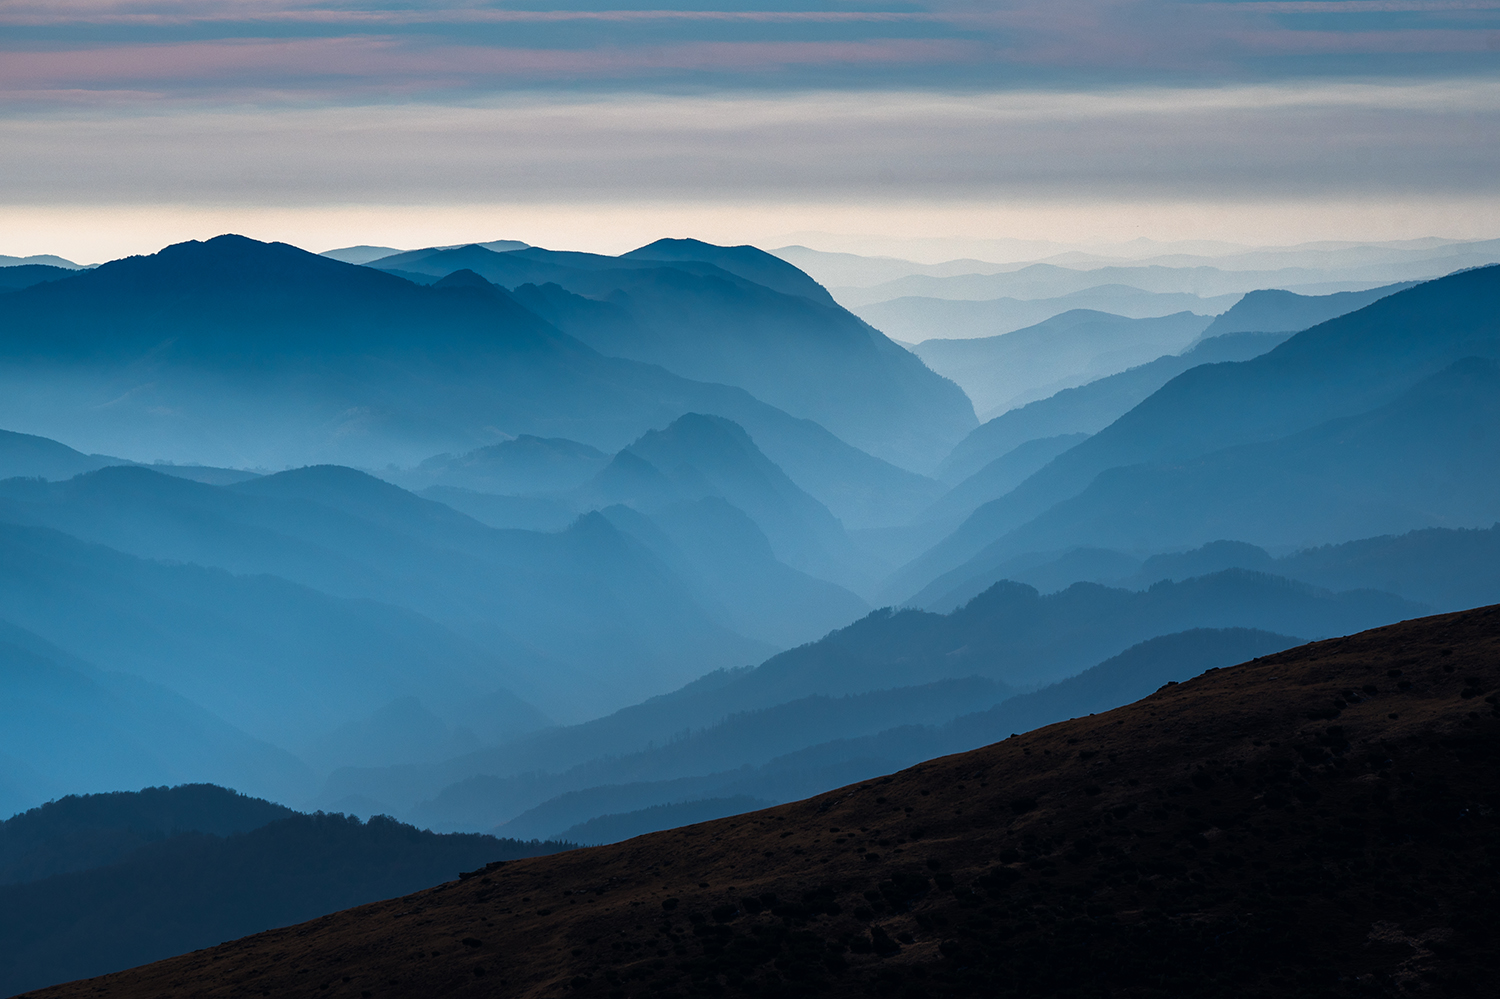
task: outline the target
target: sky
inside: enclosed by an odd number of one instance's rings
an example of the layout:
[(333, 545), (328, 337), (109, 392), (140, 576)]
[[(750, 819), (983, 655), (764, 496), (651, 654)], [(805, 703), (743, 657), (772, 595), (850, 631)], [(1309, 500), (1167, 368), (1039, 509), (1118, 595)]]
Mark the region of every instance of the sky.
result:
[(1087, 247), (1144, 237), (1283, 245), (1307, 240), (1500, 237), (1500, 0), (1249, 0), (1181, 3), (1162, 0), (513, 0), (509, 2), (296, 2), (292, 0), (0, 0), (0, 254), (57, 253), (85, 263), (231, 230), (319, 249), (364, 242), (403, 247), (499, 238), (614, 253), (665, 235), (773, 245), (794, 241), (853, 249), (896, 239), (1043, 240)]

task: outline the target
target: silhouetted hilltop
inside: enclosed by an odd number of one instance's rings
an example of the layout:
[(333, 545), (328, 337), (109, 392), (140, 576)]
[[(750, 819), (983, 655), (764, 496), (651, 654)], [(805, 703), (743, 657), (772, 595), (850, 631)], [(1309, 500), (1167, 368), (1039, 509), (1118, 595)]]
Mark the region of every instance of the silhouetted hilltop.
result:
[(49, 281), (54, 281), (73, 276), (77, 270), (48, 264), (22, 264), (20, 265), (0, 266), (0, 293), (16, 290)]
[(252, 966), (257, 987), (273, 991), (318, 988), (409, 995), (459, 989), (539, 995), (565, 989), (584, 996), (630, 990), (766, 995), (792, 990), (842, 996), (912, 992), (960, 996), (1087, 994), (1106, 990), (1124, 995), (1349, 996), (1429, 988), (1462, 997), (1488, 994), (1497, 935), (1488, 914), (1497, 884), (1485, 850), (1496, 834), (1494, 690), (1500, 683), (1500, 610), (1492, 608), (1405, 623), (1278, 653), (1168, 687), (1125, 708), (1074, 720), (796, 803), (586, 850), (507, 864), (482, 875), (95, 981), (56, 987), (47, 996), (142, 996), (222, 990)]
[(837, 305), (825, 288), (799, 268), (781, 258), (749, 245), (720, 246), (693, 239), (679, 239), (663, 238), (621, 255), (623, 260), (695, 261), (710, 264), (737, 276), (785, 294), (797, 295), (825, 305)]
[(1273, 576), (1236, 569), (1175, 583), (1164, 582), (1140, 592), (1081, 583), (1045, 597), (1023, 584), (999, 581), (949, 615), (907, 609), (878, 611), (817, 643), (781, 654), (736, 681), (738, 690), (771, 697), (770, 690), (799, 689), (817, 682), (833, 693), (956, 676), (981, 675), (1022, 687), (1070, 676), (1147, 638), (1194, 628), (1254, 628), (1281, 633), (1320, 636), (1357, 630), (1374, 621), (1388, 621), (1421, 612), (1421, 606), (1370, 590), (1335, 594)]
[(950, 746), (966, 748), (1072, 718), (1108, 711), (1141, 698), (1165, 684), (1181, 682), (1208, 669), (1228, 666), (1303, 644), (1301, 639), (1248, 628), (1211, 629), (1197, 628), (1146, 640), (1078, 674), (1032, 692), (1013, 697), (990, 709), (960, 717), (945, 726), (941, 734)]
[(1500, 526), (1483, 529), (1432, 528), (1304, 549), (1276, 558), (1260, 546), (1238, 541), (1216, 540), (1191, 550), (1154, 555), (1144, 560), (1116, 550), (1081, 547), (1058, 553), (1030, 553), (1007, 560), (942, 594), (943, 580), (913, 602), (919, 607), (943, 613), (965, 602), (999, 579), (1009, 579), (1035, 586), (1045, 594), (1081, 581), (1142, 590), (1162, 580), (1179, 581), (1232, 569), (1245, 569), (1339, 590), (1380, 590), (1445, 611), (1485, 605), (1500, 600)]
[[(1210, 317), (1229, 308), (1242, 297), (1239, 293), (1205, 296), (1187, 292), (1155, 292), (1120, 283), (1101, 283), (1061, 295), (1043, 291), (1038, 297), (1002, 295), (993, 290), (965, 289), (958, 284), (928, 288), (914, 295), (892, 285), (863, 288), (839, 287), (838, 294), (853, 312), (900, 341), (913, 344), (936, 338), (979, 338), (1000, 335), (1026, 328), (1068, 311), (1082, 309), (1130, 318), (1152, 318), (1184, 312)], [(963, 298), (938, 297), (957, 293)]]
[[(135, 848), (106, 862), (22, 884), (0, 885), (0, 991), (8, 995), (54, 982), (121, 968), (198, 948), (235, 935), (280, 926), (456, 877), (460, 872), (495, 862), (556, 852), (567, 844), (501, 840), (477, 834), (437, 836), (381, 816), (365, 822), (340, 815), (300, 814), (212, 787), (163, 789), (58, 802), (38, 812), (59, 808), (147, 812), (163, 798), (192, 810), (183, 798), (211, 799), (194, 803), (239, 810), (239, 815), (206, 816), (213, 831), (157, 824), (114, 831), (118, 839), (145, 833)], [(76, 843), (86, 854), (94, 844)], [(62, 841), (59, 854), (74, 845)]]
[(1500, 524), (1487, 529), (1427, 529), (1396, 536), (1378, 537), (1303, 550), (1278, 560), (1278, 567), (1291, 576), (1324, 586), (1356, 585), (1384, 589), (1446, 609), (1458, 609), (1500, 602)]
[[(1108, 586), (1116, 585), (1140, 568), (1140, 560), (1120, 552), (1092, 547), (1080, 547), (1061, 552), (1032, 552), (995, 562), (982, 556), (939, 578), (908, 601), (908, 605), (939, 613), (947, 613), (965, 604), (1000, 580), (1011, 580), (1031, 586), (1045, 594), (1063, 590), (1077, 582), (1095, 583)], [(1232, 566), (1219, 566), (1201, 573), (1175, 576), (1179, 580), (1194, 575), (1207, 575)]]
[(149, 787), (136, 792), (69, 795), (21, 813), (0, 824), (0, 885), (36, 881), (60, 874), (106, 866), (149, 843), (185, 833), (204, 833), (222, 837), (245, 832), (295, 814), (291, 809), (210, 784), (187, 784), (174, 787)]

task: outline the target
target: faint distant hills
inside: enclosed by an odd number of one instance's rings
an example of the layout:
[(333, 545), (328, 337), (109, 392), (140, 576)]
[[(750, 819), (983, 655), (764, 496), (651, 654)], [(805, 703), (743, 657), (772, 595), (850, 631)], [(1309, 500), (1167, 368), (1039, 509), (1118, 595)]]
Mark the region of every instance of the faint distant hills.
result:
[(0, 254), (0, 274), (5, 270), (17, 267), (45, 266), (73, 270), (82, 269), (82, 266), (64, 258), (50, 254), (43, 254), (18, 257)]
[(935, 370), (955, 380), (973, 399), (977, 411), (986, 419), (1065, 389), (1102, 378), (1168, 354), (1178, 353), (1198, 339), (1212, 320), (1189, 312), (1148, 319), (1130, 319), (1091, 310), (1077, 309), (1063, 312), (1033, 326), (1000, 335), (962, 339), (928, 339), (916, 345), (912, 350)]
[(530, 434), (521, 436), (460, 455), (444, 454), (427, 459), (404, 474), (403, 479), (416, 486), (448, 486), (501, 495), (516, 495), (561, 492), (579, 487), (601, 470), (609, 461), (610, 455), (589, 445), (563, 438), (541, 438)]
[(912, 599), (911, 604), (942, 613), (955, 608), (1003, 578), (1028, 584), (1045, 593), (1059, 591), (1078, 581), (1141, 589), (1165, 580), (1176, 581), (1235, 568), (1265, 573), (1337, 590), (1379, 590), (1438, 608), (1460, 608), (1500, 602), (1500, 525), (1488, 528), (1454, 529), (1433, 528), (1302, 549), (1276, 558), (1259, 546), (1237, 541), (1217, 540), (1193, 549), (1152, 555), (1143, 560), (1117, 550), (1082, 547), (1051, 553), (1030, 553), (990, 565), (978, 561), (940, 579)]
[(861, 317), (903, 343), (914, 344), (930, 339), (991, 337), (1034, 326), (1062, 313), (1077, 309), (1136, 319), (1148, 319), (1185, 312), (1209, 317), (1232, 307), (1243, 295), (1228, 294), (1206, 298), (1188, 293), (1157, 293), (1122, 285), (1102, 285), (1068, 294), (1035, 299), (1009, 297), (981, 300), (911, 296), (853, 306)]
[(1297, 332), (1360, 309), (1387, 296), (1411, 287), (1418, 282), (1403, 282), (1362, 291), (1336, 293), (1325, 295), (1303, 295), (1281, 290), (1257, 290), (1248, 293), (1225, 312), (1217, 317), (1203, 333), (1204, 339), (1225, 334), (1247, 332)]
[[(1017, 302), (1050, 299), (1069, 294), (1131, 291), (1137, 294), (1236, 295), (1263, 288), (1279, 288), (1311, 296), (1436, 277), (1456, 270), (1495, 263), (1500, 257), (1500, 240), (1420, 239), (1380, 243), (1326, 242), (1277, 247), (1198, 243), (1163, 244), (1139, 240), (1091, 251), (1015, 241), (993, 241), (992, 249), (999, 255), (989, 260), (966, 258), (926, 264), (909, 259), (825, 252), (793, 245), (772, 251), (826, 284), (840, 301), (861, 311), (874, 304), (921, 296), (923, 301), (985, 300), (1006, 297)], [(1073, 304), (1134, 316), (1146, 315), (1096, 302)], [(1180, 305), (1155, 312), (1162, 315), (1186, 307)], [(936, 252), (935, 246), (919, 251), (915, 240), (911, 252)]]
[(951, 450), (935, 473), (942, 481), (959, 483), (1028, 442), (1068, 434), (1093, 434), (1117, 420), (1176, 376), (1201, 364), (1248, 360), (1275, 347), (1291, 334), (1282, 333), (1237, 333), (1202, 338), (1182, 353), (1170, 354), (1007, 411), (983, 423)]
[[(1336, 634), (1424, 612), (1426, 606), (1373, 590), (1333, 592), (1265, 573), (1229, 568), (1140, 590), (1079, 584), (1045, 597), (1021, 583), (996, 583), (949, 614), (881, 610), (816, 642), (781, 654), (752, 669), (712, 674), (682, 689), (581, 725), (539, 732), (513, 742), (424, 767), (348, 769), (334, 774), (322, 792), (323, 800), (361, 799), (438, 828), (486, 828), (502, 821), (506, 836), (550, 835), (601, 815), (619, 815), (679, 802), (741, 796), (781, 802), (935, 754), (979, 746), (990, 729), (966, 716), (1011, 702), (1019, 690), (1060, 682), (1145, 642), (1128, 662), (1147, 679), (1120, 683), (1162, 683), (1192, 666), (1198, 669), (1301, 641), (1284, 636)], [(1099, 708), (1114, 688), (1091, 681), (1053, 690), (1034, 724)], [(1114, 676), (1112, 665), (1093, 675)]]
[[(1082, 308), (1061, 312), (1036, 325), (998, 335), (971, 335), (961, 339), (939, 338), (923, 340), (911, 349), (935, 370), (956, 380), (970, 396), (984, 421), (1071, 387), (1087, 384), (1230, 333), (1294, 333), (1355, 310), (1412, 285), (1407, 283), (1356, 292), (1311, 297), (1283, 291), (1255, 291), (1244, 296), (1217, 319), (1186, 312), (1138, 320)], [(1211, 359), (1204, 355), (1196, 363), (1206, 363)]]
[[(7, 815), (66, 794), (109, 790), (166, 781), (225, 781), (285, 800), (301, 799), (314, 789), (317, 775), (288, 751), (252, 737), (168, 687), (119, 670), (102, 670), (20, 627), (0, 621), (0, 813)], [(56, 581), (40, 577), (7, 545), (3, 548), (11, 572), (29, 573), (33, 587), (46, 588)], [(108, 629), (112, 622), (86, 613), (93, 608), (85, 604), (82, 628)], [(14, 591), (7, 587), (7, 616), (15, 616)], [(171, 618), (159, 617), (154, 623), (169, 626)]]
[[(320, 255), (332, 259), (354, 264), (365, 264), (384, 258), (400, 254), (406, 251), (392, 247), (361, 244), (324, 251)], [(526, 248), (528, 244), (514, 240), (496, 240), (474, 244), (491, 250), (506, 251)]]
[[(680, 577), (600, 515), (587, 516), (558, 534), (494, 531), (457, 512), (350, 469), (318, 466), (220, 487), (174, 479), (146, 469), (110, 468), (55, 485), (15, 480), (0, 484), (11, 517), (77, 536), (99, 548), (33, 528), (14, 527), (16, 538), (57, 568), (76, 565), (87, 571), (102, 614), (117, 588), (132, 595), (122, 608), (150, 598), (167, 601), (158, 609), (142, 610), (141, 628), (164, 612), (215, 606), (214, 589), (226, 591), (218, 619), (187, 616), (171, 631), (182, 652), (169, 655), (119, 641), (88, 655), (114, 663), (129, 654), (133, 668), (169, 681), (216, 711), (232, 705), (241, 724), (270, 725), (285, 739), (311, 722), (278, 703), (274, 688), (253, 696), (237, 683), (263, 684), (252, 650), (268, 641), (287, 644), (273, 656), (296, 685), (313, 684), (296, 704), (324, 719), (352, 720), (359, 712), (329, 711), (338, 704), (368, 712), (397, 696), (441, 697), (452, 711), (504, 687), (552, 712), (588, 710), (571, 690), (586, 676), (586, 697), (626, 704), (643, 682), (667, 688), (701, 673), (706, 662), (726, 665), (765, 655), (767, 646), (735, 635), (700, 606)], [(57, 601), (41, 590), (16, 607), (34, 608), (23, 625), (56, 636), (93, 614), (80, 601)], [(225, 628), (253, 628), (258, 617), (290, 615), (306, 624), (233, 643), (224, 642)], [(327, 654), (329, 667), (294, 678), (299, 656)], [(196, 673), (195, 660), (205, 654), (229, 658), (221, 671)], [(333, 621), (348, 620), (353, 633), (334, 640)], [(513, 715), (491, 713), (504, 729)], [(337, 678), (338, 662), (357, 672)], [(478, 714), (464, 725), (484, 727)], [(143, 559), (173, 559), (176, 567)]]
[[(1111, 490), (1161, 474), (1178, 476), (1171, 486), (1131, 502), (1153, 504), (1154, 528), (1141, 524), (1127, 543), (1119, 532), (1106, 543), (1168, 547), (1198, 544), (1226, 535), (1278, 544), (1346, 540), (1357, 536), (1430, 526), (1476, 526), (1494, 516), (1484, 479), (1494, 429), (1486, 380), (1500, 349), (1494, 304), (1500, 296), (1500, 266), (1461, 273), (1407, 289), (1295, 335), (1267, 353), (1239, 363), (1201, 365), (1178, 375), (1113, 423), (1061, 455), (1005, 495), (979, 507), (954, 533), (892, 577), (891, 592), (914, 592), (979, 555), (994, 560), (1057, 546), (1054, 541), (1066, 533), (1071, 544), (1100, 543), (1106, 536), (1078, 519), (1091, 516), (1102, 530), (1131, 533), (1133, 517), (1094, 505), (1089, 490)], [(1215, 524), (1207, 468), (1239, 468), (1241, 486), (1324, 497), (1267, 531), (1268, 522), (1220, 518)], [(1250, 503), (1249, 495), (1225, 483), (1221, 501)], [(1456, 435), (1441, 429), (1449, 418), (1470, 429)], [(1205, 521), (1189, 527), (1200, 500)], [(1411, 482), (1394, 482), (1413, 461)], [(1157, 528), (1188, 515), (1164, 534)]]

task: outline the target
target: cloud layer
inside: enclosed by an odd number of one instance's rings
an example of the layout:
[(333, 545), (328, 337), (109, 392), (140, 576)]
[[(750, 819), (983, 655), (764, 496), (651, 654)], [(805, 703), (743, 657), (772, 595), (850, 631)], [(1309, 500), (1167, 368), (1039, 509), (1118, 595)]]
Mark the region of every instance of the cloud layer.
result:
[(1167, 0), (788, 0), (725, 0), (719, 3), (568, 0), (505, 3), (433, 2), (390, 4), (141, 0), (137, 2), (51, 2), (0, 0), (0, 86), (15, 98), (74, 100), (112, 95), (201, 96), (343, 100), (398, 94), (488, 95), (521, 86), (640, 84), (738, 87), (910, 85), (980, 87), (1091, 78), (1137, 83), (1175, 79), (1271, 79), (1294, 75), (1493, 71), (1500, 46), (1500, 3), (1495, 0), (1355, 0), (1303, 2), (1180, 3)]
[[(1287, 218), (1314, 202), (1377, 205), (1420, 222), (1421, 204), (1467, 205), (1468, 218), (1493, 219), (1500, 200), (1500, 0), (1257, 0), (1185, 3), (1156, 0), (518, 0), (507, 2), (299, 2), (288, 0), (0, 0), (0, 223), (106, 208), (121, 220), (150, 205), (174, 211), (452, 211), (458, 206), (715, 206), (819, 206), (820, 213), (919, 206), (929, 220), (1054, 204), (1112, 212), (1133, 205), (1280, 205)], [(0, 253), (51, 249), (14, 244)]]

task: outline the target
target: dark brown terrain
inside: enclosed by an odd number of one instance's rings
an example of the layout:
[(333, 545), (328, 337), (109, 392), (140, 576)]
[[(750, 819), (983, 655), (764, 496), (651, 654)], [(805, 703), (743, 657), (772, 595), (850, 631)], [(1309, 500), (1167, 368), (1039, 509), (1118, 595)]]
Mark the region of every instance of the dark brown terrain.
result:
[(1500, 972), (1496, 929), (1500, 791), (1500, 607), (1407, 622), (1217, 670), (1105, 714), (1081, 718), (790, 805), (575, 852), (506, 863), (404, 898), (370, 905), (120, 973), (31, 993), (49, 997), (734, 996), (739, 995), (1124, 997), (1493, 995)]

